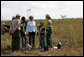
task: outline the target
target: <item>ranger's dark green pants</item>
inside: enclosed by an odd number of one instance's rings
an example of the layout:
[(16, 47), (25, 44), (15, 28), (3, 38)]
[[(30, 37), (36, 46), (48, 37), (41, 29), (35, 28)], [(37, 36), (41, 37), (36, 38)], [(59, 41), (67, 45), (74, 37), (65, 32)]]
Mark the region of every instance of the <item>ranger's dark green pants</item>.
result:
[(51, 38), (52, 30), (50, 26), (47, 30), (46, 41), (47, 41), (47, 45), (48, 47), (52, 47), (52, 39)]
[(20, 46), (20, 39), (19, 34), (19, 30), (18, 30), (13, 33), (15, 34), (12, 34), (12, 51), (19, 50)]

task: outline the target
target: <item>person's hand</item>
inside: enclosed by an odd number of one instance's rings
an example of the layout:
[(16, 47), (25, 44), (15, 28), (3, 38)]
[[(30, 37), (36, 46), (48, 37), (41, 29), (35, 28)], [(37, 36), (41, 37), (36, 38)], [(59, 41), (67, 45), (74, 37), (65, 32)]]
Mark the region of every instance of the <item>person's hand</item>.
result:
[(27, 33), (24, 35), (28, 36), (30, 34)]
[(14, 32), (15, 31), (11, 31), (12, 35)]
[(25, 36), (27, 34), (25, 31)]
[(9, 31), (11, 34), (12, 29), (10, 27)]
[(37, 32), (34, 33), (37, 35)]

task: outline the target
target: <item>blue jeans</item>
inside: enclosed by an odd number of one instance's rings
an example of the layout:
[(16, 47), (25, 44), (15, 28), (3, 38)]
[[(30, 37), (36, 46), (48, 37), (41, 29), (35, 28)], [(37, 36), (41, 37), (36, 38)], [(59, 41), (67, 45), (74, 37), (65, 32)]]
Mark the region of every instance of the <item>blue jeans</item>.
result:
[(22, 48), (26, 47), (27, 41), (27, 40), (26, 36), (22, 36)]
[(45, 44), (45, 35), (40, 35), (39, 42), (40, 40), (39, 44), (41, 48), (44, 48)]

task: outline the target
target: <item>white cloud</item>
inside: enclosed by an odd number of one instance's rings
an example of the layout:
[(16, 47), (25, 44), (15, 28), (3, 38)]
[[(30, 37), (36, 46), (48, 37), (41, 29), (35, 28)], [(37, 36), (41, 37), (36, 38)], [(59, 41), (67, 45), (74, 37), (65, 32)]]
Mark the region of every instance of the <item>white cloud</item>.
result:
[[(37, 19), (40, 18), (45, 18), (45, 14), (48, 13), (50, 14), (52, 18), (60, 18), (61, 13), (62, 15), (65, 14), (69, 16), (67, 17), (83, 17), (83, 1), (1, 1), (1, 16), (2, 16), (6, 19), (11, 19), (11, 17), (17, 13), (19, 13), (23, 16), (27, 17), (27, 14), (32, 15)], [(31, 9), (31, 12), (27, 13), (27, 9)]]

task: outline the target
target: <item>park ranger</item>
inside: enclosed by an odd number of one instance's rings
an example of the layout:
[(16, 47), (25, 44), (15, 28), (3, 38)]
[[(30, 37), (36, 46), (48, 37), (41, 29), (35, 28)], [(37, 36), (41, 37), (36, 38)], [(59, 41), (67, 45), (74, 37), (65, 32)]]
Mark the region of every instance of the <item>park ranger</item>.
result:
[(47, 46), (51, 48), (52, 46), (52, 41), (51, 37), (52, 31), (52, 23), (51, 18), (49, 14), (46, 14), (47, 24), (47, 35), (46, 36), (47, 40), (46, 38), (47, 42)]
[(12, 25), (11, 23), (12, 29), (11, 27), (12, 31), (11, 29), (12, 39), (12, 51), (19, 50), (20, 46), (20, 39), (19, 35), (20, 23), (20, 15), (18, 13), (16, 16), (16, 19), (12, 20)]

